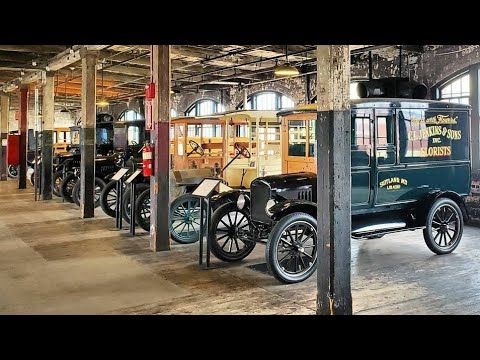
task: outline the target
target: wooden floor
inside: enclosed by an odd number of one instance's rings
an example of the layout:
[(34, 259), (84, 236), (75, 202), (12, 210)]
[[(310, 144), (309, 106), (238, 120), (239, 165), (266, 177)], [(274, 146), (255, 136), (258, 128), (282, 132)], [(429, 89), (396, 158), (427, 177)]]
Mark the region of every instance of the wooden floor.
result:
[[(95, 219), (81, 220), (76, 205), (63, 203), (58, 198), (51, 201), (34, 202), (31, 189), (18, 191), (14, 181), (0, 182), (0, 313), (31, 313), (168, 314), (315, 314), (316, 275), (305, 282), (292, 285), (282, 285), (264, 271), (264, 247), (260, 244), (249, 257), (241, 263), (226, 264), (212, 257), (213, 269), (206, 270), (198, 266), (198, 244), (180, 245), (173, 243), (170, 252), (152, 253), (149, 249), (149, 240), (146, 234), (131, 239), (126, 233), (114, 230), (114, 219), (107, 217), (98, 207)], [(352, 293), (355, 314), (480, 314), (480, 229), (467, 226), (462, 242), (454, 254), (436, 257), (424, 244), (421, 232), (401, 233), (374, 240), (352, 241)]]

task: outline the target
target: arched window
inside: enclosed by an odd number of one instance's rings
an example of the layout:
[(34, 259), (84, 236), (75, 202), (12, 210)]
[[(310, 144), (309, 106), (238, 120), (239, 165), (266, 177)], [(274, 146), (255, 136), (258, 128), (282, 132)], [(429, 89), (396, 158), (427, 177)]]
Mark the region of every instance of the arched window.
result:
[[(127, 139), (128, 145), (134, 145), (138, 144), (142, 141), (141, 136), (140, 130), (140, 126), (134, 124), (130, 124), (126, 126), (127, 132)], [(131, 121), (144, 120), (144, 116), (135, 110), (127, 109), (122, 112), (118, 117), (118, 121)]]
[[(290, 98), (278, 92), (270, 91), (263, 91), (252, 94), (247, 97), (247, 103), (246, 110), (277, 110), (290, 108), (294, 108), (294, 101)], [(244, 109), (243, 100), (237, 107), (237, 109)]]
[(208, 115), (224, 111), (223, 105), (214, 100), (208, 99), (202, 99), (204, 100), (199, 100), (190, 105), (185, 112), (185, 116), (199, 116)]
[(138, 112), (134, 110), (126, 109), (128, 110), (124, 110), (120, 115), (119, 114), (118, 121), (127, 121), (144, 120), (144, 117)]
[(469, 104), (470, 90), (470, 78), (468, 73), (467, 73), (454, 78), (443, 85), (439, 87), (438, 96), (439, 100), (446, 102), (450, 102), (464, 104)]

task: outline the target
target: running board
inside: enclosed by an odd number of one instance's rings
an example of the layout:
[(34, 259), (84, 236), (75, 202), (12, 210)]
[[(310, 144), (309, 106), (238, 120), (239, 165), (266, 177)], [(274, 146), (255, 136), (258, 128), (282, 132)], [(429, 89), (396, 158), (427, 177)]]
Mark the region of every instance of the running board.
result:
[(383, 222), (374, 224), (362, 225), (356, 228), (352, 228), (352, 233), (370, 233), (382, 231), (393, 230), (397, 229), (404, 228), (407, 226), (406, 222), (401, 221), (397, 221), (395, 222)]
[(360, 238), (368, 239), (372, 239), (381, 237), (385, 235), (410, 230), (408, 231), (413, 231), (426, 228), (424, 227), (426, 226), (421, 226), (417, 227), (405, 227), (393, 229), (385, 229), (384, 227), (383, 231), (369, 232), (361, 232), (361, 233), (357, 231), (356, 232), (351, 234), (352, 238), (357, 239), (362, 239)]

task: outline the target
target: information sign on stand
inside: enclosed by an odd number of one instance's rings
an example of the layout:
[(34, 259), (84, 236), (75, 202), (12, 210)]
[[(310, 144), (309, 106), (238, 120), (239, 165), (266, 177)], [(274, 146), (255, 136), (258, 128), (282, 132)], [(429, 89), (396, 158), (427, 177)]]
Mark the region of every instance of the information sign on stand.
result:
[(127, 168), (121, 168), (111, 179), (111, 180), (116, 181), (118, 181), (123, 178), (123, 176), (127, 173), (129, 169)]
[(127, 183), (127, 185), (132, 183), (135, 178), (142, 172), (141, 168), (140, 170), (136, 170), (125, 182), (126, 185)]
[(207, 269), (210, 265), (210, 259), (211, 243), (208, 231), (211, 214), (210, 199), (214, 191), (221, 182), (221, 179), (209, 179), (207, 178), (202, 181), (192, 193), (192, 195), (198, 197), (200, 201), (200, 219), (199, 242), (199, 264), (202, 265), (203, 261), (203, 249), (204, 227), (203, 225), (204, 221), (203, 217), (204, 211), (204, 207), (206, 204), (206, 210), (205, 229), (207, 229), (206, 236), (207, 240), (206, 245), (206, 263)]

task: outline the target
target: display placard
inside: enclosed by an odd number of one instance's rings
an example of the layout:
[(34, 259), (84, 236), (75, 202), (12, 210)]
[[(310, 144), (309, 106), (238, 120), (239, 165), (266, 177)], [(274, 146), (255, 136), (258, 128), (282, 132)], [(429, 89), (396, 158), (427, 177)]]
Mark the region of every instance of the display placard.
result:
[(141, 169), (137, 170), (125, 181), (126, 184), (130, 184), (142, 171)]
[(121, 168), (111, 179), (114, 181), (118, 181), (127, 173), (129, 169), (127, 168)]
[(192, 193), (192, 195), (197, 196), (204, 198), (210, 196), (210, 195), (220, 182), (220, 180), (218, 179), (204, 179), (197, 187)]

